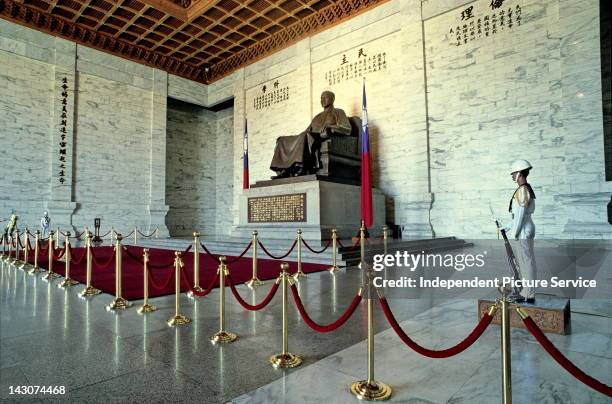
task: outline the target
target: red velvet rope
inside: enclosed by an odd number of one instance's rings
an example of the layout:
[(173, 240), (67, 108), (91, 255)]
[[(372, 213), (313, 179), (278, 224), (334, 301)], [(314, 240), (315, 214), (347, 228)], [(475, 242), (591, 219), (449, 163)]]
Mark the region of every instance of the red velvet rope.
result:
[(320, 254), (327, 250), (327, 249), (331, 244), (332, 240), (328, 240), (327, 244), (320, 250), (315, 250), (309, 246), (307, 242), (303, 239), (301, 239), (303, 243), (306, 247), (308, 249), (312, 252), (316, 254)]
[(56, 255), (54, 250), (53, 254), (53, 258), (54, 260), (58, 260), (62, 258), (63, 257), (65, 253), (65, 249), (61, 249), (59, 254), (57, 255)]
[(103, 235), (102, 235), (98, 237), (103, 238), (105, 237), (111, 233), (111, 230), (108, 231), (108, 232)]
[(182, 267), (181, 269), (181, 273), (182, 281), (186, 283), (191, 293), (196, 296), (201, 297), (205, 296), (211, 292), (214, 287), (215, 283), (219, 280), (220, 275), (217, 273), (207, 288), (201, 292), (195, 290), (191, 287), (191, 283)]
[(275, 256), (270, 253), (258, 239), (258, 243), (260, 247), (261, 247), (264, 252), (265, 253), (271, 258), (278, 260), (286, 258), (287, 256), (291, 254), (297, 243), (297, 239), (296, 238), (293, 242), (293, 243), (287, 253), (281, 256)]
[(149, 268), (147, 268), (148, 278), (150, 283), (153, 288), (158, 290), (162, 290), (167, 288), (171, 282), (174, 276), (175, 272), (175, 268), (173, 267), (168, 277), (163, 283), (164, 284), (160, 286), (155, 280)]
[(107, 262), (102, 265), (99, 263), (94, 253), (95, 249), (91, 249), (92, 260), (95, 265), (100, 269), (105, 269), (113, 262), (115, 258), (115, 254), (113, 253)]
[(362, 296), (359, 294), (356, 295), (351, 303), (343, 314), (336, 321), (326, 325), (322, 325), (318, 324), (312, 320), (306, 311), (301, 300), (296, 285), (291, 285), (292, 294), (296, 305), (301, 316), (307, 325), (315, 331), (321, 333), (325, 333), (333, 331), (340, 327), (350, 318), (357, 308), (362, 300)]
[(142, 237), (147, 238), (149, 238), (153, 236), (154, 235), (156, 231), (153, 231), (150, 235), (146, 235), (139, 230), (138, 231), (138, 235), (139, 233)]
[(71, 262), (75, 265), (79, 265), (83, 260), (85, 257), (87, 253), (87, 249), (84, 249), (84, 250), (80, 258), (79, 259), (75, 259), (73, 258), (72, 247), (69, 247), (70, 249)]
[(279, 283), (275, 282), (268, 293), (261, 303), (255, 305), (251, 305), (244, 300), (240, 295), (233, 282), (230, 275), (228, 273), (227, 278), (232, 293), (238, 302), (247, 310), (252, 311), (256, 311), (260, 310), (264, 308), (268, 305), (275, 295), (279, 287)]
[[(75, 236), (70, 236), (70, 238), (79, 239), (85, 232), (86, 231), (82, 231), (81, 233), (76, 232), (74, 235)], [(59, 231), (60, 235), (66, 237), (67, 233), (65, 233), (61, 231)]]
[[(47, 250), (48, 248), (48, 243), (43, 242), (46, 240), (40, 240), (39, 238), (39, 248), (42, 250)], [(48, 238), (47, 239), (48, 241)]]
[[(127, 246), (124, 246), (124, 249), (129, 257), (141, 264), (144, 265), (144, 260), (138, 256), (134, 254), (129, 249)], [(171, 267), (174, 265), (174, 261), (172, 261), (167, 264), (151, 264), (149, 261), (148, 267), (150, 268), (161, 269)]]
[(478, 324), (466, 338), (455, 346), (442, 350), (433, 350), (422, 347), (410, 338), (403, 330), (392, 313), (387, 301), (385, 297), (379, 299), (383, 311), (387, 320), (396, 333), (405, 344), (418, 353), (429, 358), (447, 358), (459, 354), (472, 345), (482, 335), (493, 319), (494, 318), (487, 313), (485, 313)]
[(609, 386), (593, 378), (585, 373), (575, 365), (560, 352), (545, 335), (530, 316), (522, 320), (526, 327), (547, 352), (551, 355), (556, 362), (577, 379), (588, 386), (601, 393), (610, 397), (612, 397), (612, 387)]
[[(247, 253), (250, 248), (252, 244), (252, 241), (250, 241), (243, 251), (242, 251), (240, 255), (231, 259), (226, 261), (226, 264), (231, 264), (236, 262), (240, 259)], [(214, 254), (202, 243), (200, 243), (200, 245), (206, 253), (210, 255), (216, 261), (218, 261), (219, 255), (215, 254)]]
[(239, 256), (233, 258), (226, 261), (226, 264), (232, 264), (236, 262), (242, 258), (248, 251), (251, 248), (252, 244), (252, 240), (251, 240)]

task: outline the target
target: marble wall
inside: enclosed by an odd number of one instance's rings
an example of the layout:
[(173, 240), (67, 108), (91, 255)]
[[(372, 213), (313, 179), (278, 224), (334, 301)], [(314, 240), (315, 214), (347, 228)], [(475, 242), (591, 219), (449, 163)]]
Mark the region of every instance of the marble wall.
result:
[[(29, 211), (43, 212), (43, 201), (50, 198), (51, 190), (48, 185), (50, 181), (51, 139), (49, 135), (52, 125), (50, 113), (53, 103), (53, 69), (47, 64), (6, 52), (0, 52), (0, 126), (0, 166), (2, 170), (0, 177), (0, 221), (10, 215), (11, 209), (20, 210), (23, 206)], [(23, 219), (34, 220), (34, 216)]]
[(164, 221), (167, 208), (164, 201), (165, 175), (158, 176), (159, 171), (165, 174), (165, 137), (167, 74), (60, 39), (0, 20), (0, 123), (0, 155), (3, 171), (0, 181), (0, 218), (5, 218), (13, 208), (19, 213), (21, 226), (37, 227), (42, 210), (49, 210), (53, 227), (58, 226), (65, 230), (93, 227), (93, 217), (102, 217), (103, 231), (112, 226), (125, 233), (137, 226), (145, 232), (160, 226), (161, 234), (167, 233)]
[(223, 208), (231, 205), (232, 195), (232, 165), (227, 153), (231, 153), (232, 145), (233, 110), (230, 108), (216, 113), (193, 104), (170, 100), (167, 109), (166, 202), (169, 206), (166, 222), (172, 236), (190, 236), (195, 229), (206, 236), (228, 234), (229, 230), (228, 224), (232, 223), (231, 210)]
[[(456, 236), (475, 239), (495, 236), (489, 205), (502, 220), (508, 219), (507, 204), (514, 187), (508, 171), (512, 159), (529, 159), (535, 167), (530, 178), (537, 192), (537, 209), (534, 217), (540, 238), (612, 238), (612, 229), (607, 222), (606, 209), (612, 190), (612, 182), (606, 182), (603, 148), (598, 1), (505, 0), (499, 9), (493, 9), (489, 0), (391, 1), (247, 67), (231, 76), (235, 84), (235, 122), (249, 119), (249, 157), (252, 183), (272, 175), (268, 168), (276, 136), (299, 133), (319, 110), (319, 94), (323, 89), (336, 92), (336, 106), (345, 109), (350, 116), (361, 114), (361, 86), (365, 75), (373, 159), (373, 181), (387, 196), (387, 221), (404, 226), (405, 237)], [(276, 85), (290, 88), (290, 99), (257, 109), (257, 99)], [(382, 53), (388, 65), (383, 69), (371, 68), (369, 58)], [(240, 185), (240, 146), (235, 151), (235, 190)], [(467, 40), (457, 45), (457, 26), (462, 34), (465, 26)], [(235, 145), (239, 145), (241, 126), (235, 125)], [(485, 20), (489, 21), (489, 36), (484, 33)], [(495, 33), (492, 28), (493, 12), (496, 20)]]
[[(503, 0), (500, 9), (493, 10), (489, 0), (392, 0), (300, 42), (205, 86), (2, 21), (0, 27), (0, 60), (5, 68), (0, 73), (0, 120), (8, 130), (1, 129), (0, 159), (4, 165), (17, 161), (15, 175), (0, 178), (0, 208), (5, 210), (18, 203), (35, 218), (46, 205), (68, 224), (84, 224), (94, 215), (121, 218), (121, 223), (150, 226), (167, 222), (173, 232), (184, 233), (195, 227), (218, 236), (229, 235), (237, 222), (242, 183), (242, 152), (244, 121), (249, 121), (249, 155), (251, 184), (274, 174), (268, 169), (277, 136), (300, 133), (320, 109), (319, 96), (324, 89), (336, 92), (336, 105), (351, 115), (360, 115), (363, 77), (367, 87), (374, 183), (386, 196), (386, 221), (404, 226), (405, 238), (451, 235), (471, 239), (495, 237), (488, 205), (503, 219), (513, 186), (507, 169), (514, 158), (526, 158), (535, 165), (530, 178), (537, 194), (536, 222), (539, 238), (612, 238), (612, 229), (607, 222), (606, 207), (612, 192), (612, 182), (605, 179), (602, 115), (599, 9), (597, 0)], [(68, 105), (74, 116), (68, 186), (58, 184), (56, 155), (59, 79), (68, 77), (73, 94)], [(233, 98), (233, 109), (215, 113), (207, 111), (186, 114), (167, 103), (167, 96), (208, 109)], [(259, 99), (287, 87), (288, 98), (261, 106)], [(495, 11), (496, 33), (484, 34), (485, 16), (490, 25)], [(48, 150), (35, 158), (29, 151), (34, 146)], [(22, 139), (23, 146), (14, 146), (12, 136)], [(107, 144), (121, 144), (120, 150), (107, 149)], [(513, 15), (513, 27), (509, 27), (509, 9)], [(517, 21), (517, 5), (521, 12), (520, 26)], [(506, 23), (501, 29), (501, 10)]]

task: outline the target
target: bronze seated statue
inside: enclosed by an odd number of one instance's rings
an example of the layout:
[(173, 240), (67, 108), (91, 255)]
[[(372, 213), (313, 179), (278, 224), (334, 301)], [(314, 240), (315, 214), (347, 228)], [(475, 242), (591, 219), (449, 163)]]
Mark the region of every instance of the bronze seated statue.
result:
[(332, 92), (326, 91), (321, 94), (321, 104), (325, 110), (315, 116), (307, 129), (298, 135), (292, 136), (282, 136), (277, 139), (274, 155), (270, 168), (278, 174), (271, 179), (273, 179), (314, 174), (341, 179), (356, 180), (360, 177), (359, 136), (361, 128), (361, 120), (357, 117), (348, 118), (342, 109), (334, 108), (333, 104), (335, 96)]

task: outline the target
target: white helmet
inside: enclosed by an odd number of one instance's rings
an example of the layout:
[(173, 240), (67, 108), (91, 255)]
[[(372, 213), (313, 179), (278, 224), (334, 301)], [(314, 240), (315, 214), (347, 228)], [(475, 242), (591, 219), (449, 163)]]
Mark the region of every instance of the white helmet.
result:
[(47, 216), (48, 214), (48, 212), (46, 211), (44, 211), (44, 216)]
[(526, 160), (520, 159), (516, 159), (511, 165), (511, 173), (512, 173), (529, 169), (533, 168), (532, 167), (532, 165)]

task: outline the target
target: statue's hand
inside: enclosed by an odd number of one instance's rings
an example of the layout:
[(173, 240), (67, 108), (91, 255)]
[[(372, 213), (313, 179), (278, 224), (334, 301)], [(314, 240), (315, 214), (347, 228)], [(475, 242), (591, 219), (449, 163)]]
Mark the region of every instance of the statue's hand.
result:
[(325, 128), (324, 128), (320, 135), (322, 139), (326, 139), (331, 136), (331, 128), (327, 127)]

